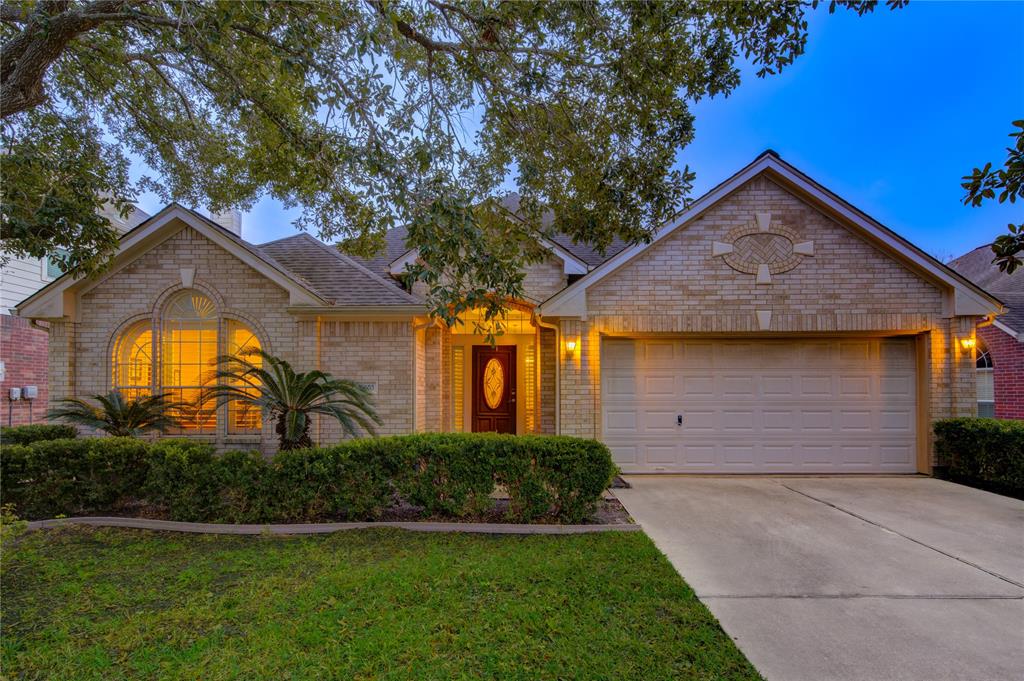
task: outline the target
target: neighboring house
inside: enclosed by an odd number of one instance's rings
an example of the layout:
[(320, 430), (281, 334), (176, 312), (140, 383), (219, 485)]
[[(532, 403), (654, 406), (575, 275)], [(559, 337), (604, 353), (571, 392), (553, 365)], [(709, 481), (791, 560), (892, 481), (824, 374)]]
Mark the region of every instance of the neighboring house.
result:
[[(507, 333), (492, 348), (470, 323), (450, 329), (428, 315), (423, 299), (394, 279), (417, 254), (407, 250), (401, 232), (392, 233), (386, 254), (357, 261), (303, 233), (259, 246), (174, 203), (124, 236), (114, 267), (97, 281), (63, 277), (18, 305), (18, 314), (50, 325), (50, 396), (87, 395), (118, 388), (132, 394), (160, 391), (186, 399), (196, 397), (213, 356), (256, 345), (304, 370), (316, 368), (366, 384), (375, 397), (385, 434), (431, 431), (541, 432), (601, 438), (625, 472), (927, 473), (931, 466), (930, 422), (941, 417), (977, 413), (972, 341), (977, 318), (1003, 312), (997, 300), (768, 151), (663, 226), (649, 245), (620, 246), (604, 256), (558, 236), (547, 244), (550, 256), (527, 271), (524, 299), (510, 302)], [(184, 433), (227, 447), (275, 447), (273, 426), (253, 414), (221, 408), (187, 415)], [(337, 424), (325, 419), (315, 423), (314, 439), (325, 444), (341, 437)]]
[[(32, 258), (12, 257), (0, 269), (0, 424), (5, 425), (20, 425), (42, 420), (48, 407), (47, 350), (47, 331), (32, 326), (29, 320), (13, 316), (15, 305), (62, 275), (61, 270), (52, 258)], [(150, 216), (135, 208), (125, 221), (115, 211), (108, 210), (104, 212), (121, 234), (134, 227)], [(27, 387), (35, 387), (39, 393), (35, 399), (11, 400), (11, 389), (16, 388), (23, 391)]]
[(977, 328), (976, 362), (979, 415), (1007, 419), (1024, 419), (1024, 267), (1008, 275), (992, 263), (994, 255), (989, 245), (976, 248), (948, 263), (950, 267), (1000, 299), (1008, 309), (992, 321), (983, 319)]

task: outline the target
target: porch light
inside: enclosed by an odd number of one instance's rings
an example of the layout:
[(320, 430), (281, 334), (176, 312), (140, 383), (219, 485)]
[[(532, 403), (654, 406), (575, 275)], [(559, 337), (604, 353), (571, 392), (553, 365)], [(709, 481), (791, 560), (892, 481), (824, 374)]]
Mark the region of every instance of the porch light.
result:
[(972, 337), (960, 338), (960, 343), (963, 350), (972, 350), (976, 345), (976, 339)]
[(565, 345), (566, 350), (568, 355), (573, 355), (575, 351), (577, 344), (576, 340), (566, 340)]

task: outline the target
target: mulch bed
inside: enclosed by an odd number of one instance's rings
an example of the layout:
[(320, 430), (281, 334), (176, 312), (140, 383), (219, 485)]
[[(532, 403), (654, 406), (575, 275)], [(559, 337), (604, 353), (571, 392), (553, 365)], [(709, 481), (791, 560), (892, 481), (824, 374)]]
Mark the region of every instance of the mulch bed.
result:
[[(507, 517), (508, 499), (497, 498), (489, 512), (456, 518), (436, 516), (430, 516), (424, 513), (423, 509), (398, 500), (379, 517), (376, 521), (401, 522), (454, 522), (477, 523), (516, 523)], [(577, 524), (592, 525), (632, 524), (634, 521), (619, 501), (607, 494), (598, 502), (595, 512), (592, 517)], [(113, 512), (75, 514), (83, 517), (101, 517), (106, 516), (170, 520), (164, 508), (140, 503), (133, 503), (122, 507)], [(561, 524), (555, 517), (541, 517), (530, 524)], [(342, 522), (349, 519), (324, 517), (310, 520), (307, 522)]]

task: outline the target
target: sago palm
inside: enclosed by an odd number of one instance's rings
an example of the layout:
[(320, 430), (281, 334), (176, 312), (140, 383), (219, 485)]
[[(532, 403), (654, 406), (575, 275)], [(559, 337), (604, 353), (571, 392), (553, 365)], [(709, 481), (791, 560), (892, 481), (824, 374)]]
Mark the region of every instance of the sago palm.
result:
[(375, 425), (381, 424), (368, 391), (351, 380), (337, 379), (321, 371), (295, 372), (288, 362), (258, 349), (239, 356), (218, 357), (218, 368), (210, 378), (210, 394), (216, 397), (220, 405), (231, 402), (256, 408), (274, 420), (280, 449), (287, 450), (313, 446), (310, 434), (311, 414), (321, 414), (337, 419), (346, 435), (357, 436), (362, 431), (375, 435)]
[(165, 395), (144, 396), (133, 400), (126, 399), (120, 392), (115, 390), (105, 395), (94, 395), (90, 398), (97, 403), (92, 404), (83, 399), (69, 398), (60, 401), (58, 406), (48, 412), (48, 419), (63, 421), (100, 430), (111, 436), (135, 437), (148, 432), (157, 432), (164, 433), (180, 424), (171, 414), (176, 405), (168, 401)]

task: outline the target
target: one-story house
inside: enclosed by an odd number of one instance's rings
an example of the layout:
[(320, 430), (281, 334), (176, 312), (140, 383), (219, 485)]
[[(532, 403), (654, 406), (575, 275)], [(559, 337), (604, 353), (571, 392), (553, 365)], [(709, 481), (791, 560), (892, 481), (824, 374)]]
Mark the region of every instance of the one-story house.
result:
[[(493, 347), (470, 323), (450, 328), (430, 316), (420, 294), (403, 288), (400, 275), (417, 254), (407, 249), (400, 229), (389, 236), (387, 252), (367, 261), (349, 257), (303, 233), (259, 246), (188, 209), (172, 204), (124, 236), (112, 268), (96, 280), (64, 276), (18, 305), (18, 314), (49, 325), (50, 399), (120, 389), (130, 394), (163, 392), (187, 399), (199, 390), (199, 377), (215, 355), (257, 345), (304, 370), (316, 368), (365, 384), (375, 396), (385, 435), (423, 431), (481, 431), (556, 433), (603, 439), (626, 472), (761, 473), (912, 473), (931, 469), (930, 423), (937, 418), (977, 413), (973, 343), (976, 320), (1003, 312), (1000, 301), (866, 215), (772, 153), (767, 151), (663, 226), (650, 244), (620, 245), (603, 254), (559, 236), (545, 243), (551, 255), (526, 271), (524, 299), (511, 302), (507, 331)], [(229, 448), (274, 448), (273, 426), (254, 414), (223, 408), (195, 415), (185, 426), (186, 434)], [(336, 423), (320, 420), (313, 437), (323, 444), (341, 437)]]
[(962, 275), (999, 298), (1005, 303), (1005, 312), (994, 319), (980, 319), (977, 331), (977, 344), (975, 348), (978, 409), (978, 415), (1006, 419), (1024, 419), (1024, 268), (1019, 268), (1008, 275), (993, 262), (994, 258), (990, 245), (983, 245), (949, 262), (949, 266)]

